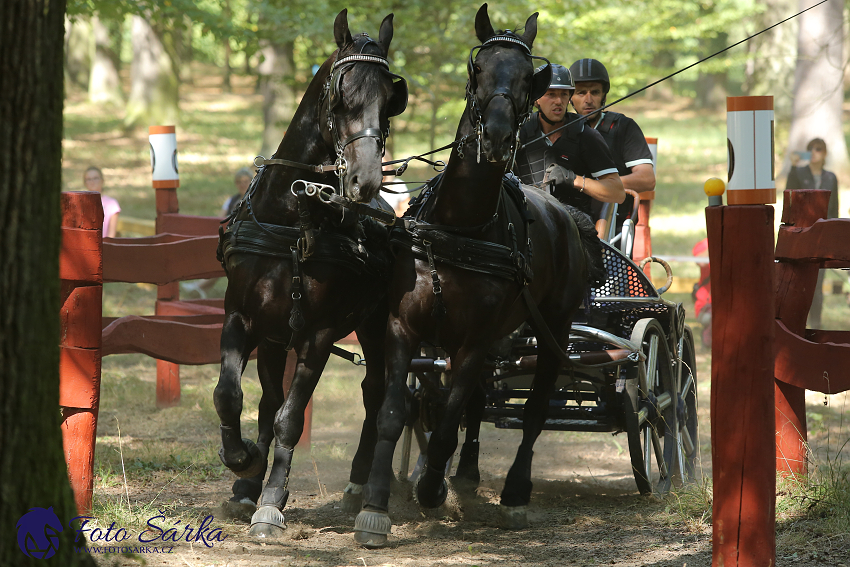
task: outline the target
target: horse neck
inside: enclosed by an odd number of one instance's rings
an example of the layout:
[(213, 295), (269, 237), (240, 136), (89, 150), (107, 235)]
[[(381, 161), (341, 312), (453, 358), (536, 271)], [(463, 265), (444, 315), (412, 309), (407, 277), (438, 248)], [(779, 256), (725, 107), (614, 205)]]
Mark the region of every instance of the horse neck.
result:
[[(429, 215), (429, 220), (434, 223), (455, 226), (475, 226), (488, 222), (496, 212), (499, 201), (502, 177), (507, 165), (503, 162), (492, 163), (483, 158), (478, 163), (477, 158), (479, 140), (473, 139), (463, 145), (463, 159), (459, 154), (456, 145), (452, 150), (451, 155), (438, 189), (434, 203)], [(473, 137), (474, 130), (469, 117), (468, 107), (462, 116), (455, 139), (460, 140), (465, 136)]]
[[(322, 136), (321, 128), (323, 117), (318, 109), (324, 80), (318, 73), (305, 93), (273, 157), (309, 165), (332, 164), (336, 157)], [(296, 222), (298, 211), (297, 201), (290, 191), (291, 184), (297, 179), (333, 185), (337, 180), (333, 173), (321, 174), (298, 168), (281, 165), (271, 165), (265, 179), (261, 182), (252, 198), (257, 216), (261, 221), (288, 225)]]

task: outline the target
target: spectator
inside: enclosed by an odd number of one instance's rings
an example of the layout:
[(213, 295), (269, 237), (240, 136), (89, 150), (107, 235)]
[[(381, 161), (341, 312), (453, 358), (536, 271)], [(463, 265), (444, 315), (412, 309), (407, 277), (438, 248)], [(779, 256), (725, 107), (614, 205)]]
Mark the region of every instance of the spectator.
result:
[(224, 203), (221, 210), (221, 217), (226, 217), (236, 208), (250, 185), (255, 173), (248, 167), (243, 167), (236, 172), (234, 178), (234, 183), (237, 189), (237, 193), (228, 198)]
[(84, 172), (84, 184), (87, 191), (95, 191), (101, 194), (101, 200), (104, 213), (103, 236), (112, 238), (117, 236), (118, 216), (121, 210), (119, 203), (115, 198), (103, 194), (104, 179), (102, 172), (98, 167), (91, 166)]
[[(792, 167), (787, 179), (786, 189), (821, 189), (830, 191), (827, 218), (837, 218), (839, 209), (837, 179), (835, 174), (824, 169), (827, 152), (826, 142), (820, 138), (815, 138), (808, 142), (806, 148), (810, 155), (808, 165), (798, 166), (801, 160), (800, 152), (793, 152), (791, 156)], [(807, 327), (816, 329), (820, 328), (823, 299), (823, 294), (822, 290), (824, 274), (824, 270), (820, 270), (808, 319)]]

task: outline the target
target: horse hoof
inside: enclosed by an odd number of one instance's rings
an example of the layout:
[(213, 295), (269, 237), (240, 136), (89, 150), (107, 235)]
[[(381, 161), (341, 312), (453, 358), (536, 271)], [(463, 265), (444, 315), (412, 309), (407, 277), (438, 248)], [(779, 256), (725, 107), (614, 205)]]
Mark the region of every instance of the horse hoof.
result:
[(256, 510), (251, 519), (251, 527), (248, 533), (252, 536), (260, 538), (277, 538), (282, 537), (286, 526), (283, 513), (274, 506), (261, 506)]
[(222, 504), (222, 511), (225, 518), (241, 520), (249, 520), (257, 509), (256, 503), (247, 497), (241, 497), (235, 496)]
[(354, 534), (354, 538), (357, 543), (367, 548), (372, 549), (380, 548), (386, 545), (391, 529), (392, 523), (390, 517), (387, 513), (368, 510), (361, 510), (355, 519)]
[(240, 478), (251, 478), (265, 472), (268, 463), (254, 442), (246, 438), (242, 438), (242, 443), (248, 455), (246, 460), (233, 462), (227, 460), (225, 453), (224, 447), (220, 447), (219, 454), (221, 462)]
[(344, 490), (341, 505), (342, 510), (347, 513), (359, 513), (362, 507), (363, 497), (362, 493), (363, 485), (349, 483)]
[(446, 502), (448, 494), (448, 486), (445, 478), (440, 479), (440, 483), (435, 490), (426, 483), (424, 487), (422, 481), (427, 475), (423, 474), (417, 480), (414, 490), (414, 496), (417, 503), (424, 508), (437, 508)]
[(520, 530), (528, 527), (527, 506), (510, 506), (500, 505), (500, 517), (501, 521), (500, 526), (502, 529), (513, 530)]

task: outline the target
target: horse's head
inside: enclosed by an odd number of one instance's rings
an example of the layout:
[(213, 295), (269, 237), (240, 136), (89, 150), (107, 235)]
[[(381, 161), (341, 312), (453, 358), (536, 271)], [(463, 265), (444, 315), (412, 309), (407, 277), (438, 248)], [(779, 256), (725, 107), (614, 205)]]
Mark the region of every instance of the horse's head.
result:
[(487, 10), (487, 4), (483, 4), (476, 15), (475, 23), (476, 35), (482, 43), (471, 50), (468, 65), (469, 81), (467, 87), (467, 95), (471, 118), (481, 138), (481, 148), (484, 155), (490, 162), (505, 162), (511, 159), (517, 140), (517, 131), (531, 109), (531, 103), (544, 94), (549, 84), (551, 71), (548, 66), (535, 75), (531, 51), (537, 31), (537, 12), (529, 17), (522, 36), (510, 31), (494, 31)]
[(384, 144), (389, 131), (389, 118), (403, 112), (407, 103), (407, 86), (404, 79), (389, 72), (387, 56), (393, 35), (393, 14), (388, 15), (382, 22), (377, 41), (364, 33), (352, 37), (348, 27), (347, 10), (342, 10), (335, 20), (334, 35), (339, 48), (328, 79), (326, 102), (327, 129), (326, 134), (332, 141), (338, 158), (336, 163), (344, 165), (340, 179), (345, 196), (358, 202), (368, 202), (377, 195), (381, 187)]

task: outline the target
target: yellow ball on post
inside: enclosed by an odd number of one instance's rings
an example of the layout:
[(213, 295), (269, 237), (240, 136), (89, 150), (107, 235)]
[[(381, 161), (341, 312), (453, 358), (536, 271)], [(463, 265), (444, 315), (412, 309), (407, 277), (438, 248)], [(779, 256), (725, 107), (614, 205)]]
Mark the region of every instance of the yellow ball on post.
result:
[(726, 185), (721, 179), (713, 177), (708, 179), (704, 184), (704, 192), (709, 198), (709, 206), (715, 206), (722, 205), (722, 195), (725, 193)]

